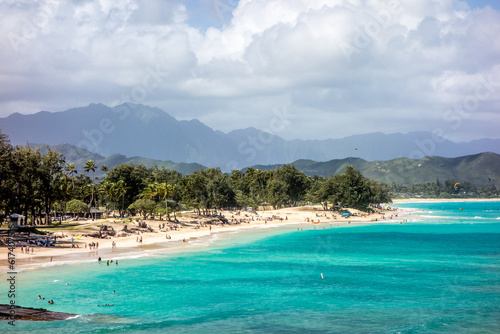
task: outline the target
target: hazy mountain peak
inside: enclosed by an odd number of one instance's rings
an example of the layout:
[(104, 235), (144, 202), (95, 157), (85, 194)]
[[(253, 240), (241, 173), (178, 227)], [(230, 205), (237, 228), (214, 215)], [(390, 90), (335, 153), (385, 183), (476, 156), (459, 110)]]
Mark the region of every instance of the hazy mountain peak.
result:
[(198, 120), (179, 121), (161, 109), (140, 104), (126, 103), (110, 108), (100, 103), (94, 103), (84, 107), (74, 108), (59, 112), (41, 112), (31, 115), (13, 114), (5, 118), (0, 118), (0, 129), (10, 137), (12, 144), (41, 143), (55, 145), (65, 142), (104, 156), (110, 156), (116, 153), (128, 156), (139, 156), (147, 158), (192, 163), (198, 163), (211, 167), (219, 166), (224, 170), (239, 169), (249, 165), (290, 163), (299, 159), (321, 161), (354, 157), (349, 163), (357, 164), (361, 158), (367, 161), (386, 160), (402, 157), (418, 159), (428, 156), (456, 157), (490, 151), (500, 154), (500, 140), (481, 140), (468, 143), (456, 143), (439, 138), (437, 143), (432, 133), (420, 132), (385, 134), (380, 132), (350, 136), (342, 139), (312, 140), (285, 140), (278, 136), (252, 127), (232, 131), (227, 134), (214, 130)]

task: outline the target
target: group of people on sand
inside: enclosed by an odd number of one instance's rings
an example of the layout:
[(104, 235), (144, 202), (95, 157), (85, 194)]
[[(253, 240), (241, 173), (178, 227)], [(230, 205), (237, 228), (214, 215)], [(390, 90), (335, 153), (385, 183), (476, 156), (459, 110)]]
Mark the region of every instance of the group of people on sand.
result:
[(88, 245), (90, 250), (98, 249), (99, 245), (99, 243), (91, 242), (93, 243), (89, 243)]
[(31, 252), (32, 255), (34, 251), (34, 249), (33, 245), (32, 247), (26, 246), (21, 246), (21, 253), (26, 254), (30, 254), (30, 250)]

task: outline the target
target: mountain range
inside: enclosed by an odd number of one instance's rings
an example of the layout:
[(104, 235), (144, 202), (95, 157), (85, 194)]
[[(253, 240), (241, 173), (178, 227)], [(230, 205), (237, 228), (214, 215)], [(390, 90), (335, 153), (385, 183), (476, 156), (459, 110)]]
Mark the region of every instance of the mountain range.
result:
[(111, 157), (115, 154), (121, 155), (119, 160), (130, 159), (125, 157), (142, 157), (155, 160), (199, 164), (210, 167), (220, 167), (224, 172), (253, 165), (264, 165), (288, 163), (302, 159), (316, 161), (328, 161), (353, 157), (369, 161), (384, 161), (399, 158), (421, 159), (426, 156), (438, 156), (450, 158), (487, 152), (500, 153), (500, 140), (492, 139), (485, 139), (468, 142), (456, 143), (427, 132), (418, 132), (389, 134), (377, 133), (350, 136), (342, 139), (310, 140), (285, 140), (277, 135), (250, 128), (236, 130), (226, 133), (212, 129), (198, 120), (180, 121), (160, 109), (139, 104), (126, 103), (115, 107), (109, 107), (102, 104), (91, 104), (85, 107), (69, 109), (65, 111), (55, 112), (42, 111), (35, 114), (25, 115), (15, 113), (5, 118), (0, 118), (0, 127), (4, 133), (8, 134), (12, 144), (41, 143), (52, 145), (67, 143), (85, 149), (102, 157)]
[[(317, 175), (327, 177), (333, 174), (343, 173), (347, 165), (352, 165), (362, 173), (365, 177), (388, 184), (394, 184), (408, 186), (419, 183), (428, 183), (453, 179), (459, 182), (468, 181), (479, 187), (489, 187), (493, 185), (498, 189), (500, 188), (500, 155), (495, 153), (488, 152), (455, 158), (447, 158), (435, 156), (418, 159), (400, 158), (383, 161), (369, 161), (359, 158), (336, 159), (324, 162), (303, 159), (292, 162), (297, 169), (310, 176)], [(116, 154), (106, 157), (69, 144), (58, 144), (50, 147), (65, 155), (66, 163), (73, 163), (77, 166), (78, 174), (83, 173), (83, 167), (88, 160), (94, 160), (97, 167), (95, 175), (99, 177), (104, 173), (99, 168), (105, 165), (110, 169), (120, 164), (142, 164), (148, 167), (155, 165), (178, 171), (185, 175), (193, 173), (195, 170), (207, 167), (194, 163), (177, 163), (138, 157), (128, 158), (120, 154)], [(263, 170), (277, 169), (281, 164), (273, 165), (254, 165), (253, 168)], [(47, 146), (39, 146), (43, 154)]]
[[(360, 171), (362, 175), (371, 179), (388, 184), (394, 184), (408, 186), (419, 183), (423, 184), (435, 182), (439, 179), (442, 182), (449, 179), (453, 179), (459, 182), (467, 181), (479, 187), (489, 187), (493, 185), (498, 189), (500, 185), (500, 155), (495, 153), (487, 152), (478, 154), (454, 158), (446, 158), (437, 156), (427, 157), (420, 159), (399, 158), (385, 161), (368, 161), (358, 158), (350, 158), (333, 160), (325, 162), (318, 162), (310, 160), (300, 160), (293, 162), (296, 168), (310, 176), (316, 175), (328, 177), (334, 174), (343, 173), (347, 165), (351, 165)], [(280, 165), (256, 165), (252, 168), (263, 170), (275, 169)]]
[[(50, 149), (54, 149), (58, 152), (63, 154), (65, 159), (66, 164), (72, 163), (75, 164), (78, 174), (84, 173), (84, 169), (85, 163), (89, 160), (93, 160), (97, 168), (95, 174), (98, 178), (105, 173), (99, 169), (103, 166), (105, 166), (110, 169), (121, 164), (132, 164), (137, 165), (142, 164), (149, 168), (155, 165), (159, 167), (164, 167), (168, 169), (177, 171), (184, 175), (190, 174), (199, 169), (204, 169), (207, 167), (194, 163), (177, 163), (170, 161), (165, 161), (152, 159), (141, 157), (127, 157), (121, 154), (116, 154), (106, 157), (96, 153), (93, 153), (83, 148), (80, 148), (70, 144), (65, 143), (61, 144), (55, 145), (50, 145)], [(47, 149), (47, 145), (39, 144), (33, 144), (32, 147), (39, 147), (41, 152), (45, 153)]]

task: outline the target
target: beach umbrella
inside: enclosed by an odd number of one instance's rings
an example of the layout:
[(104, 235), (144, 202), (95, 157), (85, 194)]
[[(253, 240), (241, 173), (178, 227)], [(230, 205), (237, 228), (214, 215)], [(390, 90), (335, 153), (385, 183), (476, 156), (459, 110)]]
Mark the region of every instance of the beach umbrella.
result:
[(78, 239), (83, 236), (81, 234), (77, 236), (76, 239)]

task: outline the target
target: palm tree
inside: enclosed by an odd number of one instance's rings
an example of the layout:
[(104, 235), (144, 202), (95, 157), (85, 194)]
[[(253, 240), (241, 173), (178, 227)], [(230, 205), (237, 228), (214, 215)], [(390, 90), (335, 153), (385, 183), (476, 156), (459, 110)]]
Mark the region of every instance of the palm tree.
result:
[[(104, 194), (105, 195), (106, 203), (106, 210), (108, 211), (109, 209), (109, 204), (112, 200), (113, 196), (113, 186), (114, 184), (106, 180), (105, 180), (101, 182), (100, 188), (100, 192)], [(107, 212), (106, 212), (107, 215), (109, 213)]]
[(147, 185), (145, 189), (142, 194), (143, 198), (154, 198), (157, 196), (161, 197), (165, 202), (166, 215), (166, 219), (170, 220), (168, 209), (168, 196), (172, 195), (174, 191), (174, 187), (167, 183), (161, 183), (155, 182)]
[[(92, 203), (94, 200), (94, 180), (95, 182), (94, 174), (96, 167), (95, 162), (92, 160), (88, 160), (85, 164), (84, 171), (88, 173), (89, 172), (91, 172), (92, 178), (92, 191), (90, 204), (90, 208), (92, 207)], [(95, 218), (95, 211), (94, 213), (94, 217), (92, 220), (96, 219)]]
[(72, 184), (74, 190), (74, 177), (78, 172), (76, 168), (78, 167), (75, 164), (71, 163), (69, 163), (66, 167), (65, 169), (67, 173), (71, 178), (72, 180)]
[(149, 183), (146, 187), (142, 193), (142, 197), (145, 198), (155, 198), (159, 193), (159, 183), (157, 182), (153, 182), (155, 183)]
[(118, 198), (122, 197), (122, 208), (120, 212), (120, 216), (123, 217), (124, 209), (124, 196), (128, 188), (123, 180), (120, 180), (114, 184), (114, 192), (117, 197)]
[[(157, 201), (156, 196), (158, 196), (159, 192), (159, 183), (157, 182), (153, 182), (155, 183), (149, 183), (145, 188), (142, 193), (142, 195), (143, 199), (152, 198), (155, 202), (156, 203)], [(153, 215), (155, 215), (156, 211), (155, 209), (153, 212)]]
[(61, 195), (61, 206), (64, 216), (66, 213), (66, 207), (67, 203), (70, 199), (74, 193), (74, 186), (73, 184), (73, 189), (71, 186), (68, 181), (69, 180), (65, 180), (59, 184), (59, 188), (58, 190)]
[(160, 183), (158, 189), (158, 195), (160, 195), (165, 201), (166, 217), (169, 221), (170, 219), (170, 217), (168, 211), (168, 195), (170, 195), (173, 193), (173, 189), (172, 185), (165, 183)]

